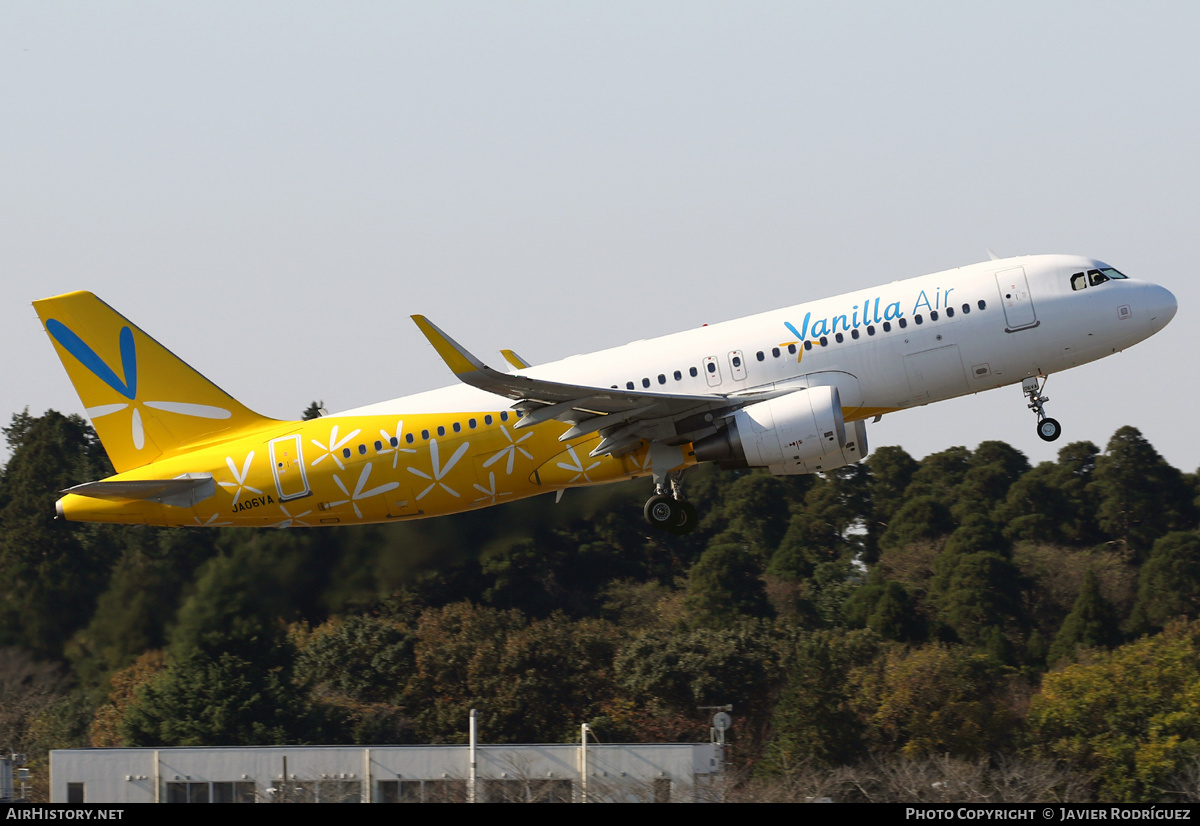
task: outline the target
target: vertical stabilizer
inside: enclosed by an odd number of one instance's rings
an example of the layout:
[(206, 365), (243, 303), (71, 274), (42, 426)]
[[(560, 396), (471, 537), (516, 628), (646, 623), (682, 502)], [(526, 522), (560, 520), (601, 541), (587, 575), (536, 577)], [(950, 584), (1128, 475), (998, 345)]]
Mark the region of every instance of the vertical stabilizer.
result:
[(234, 437), (243, 431), (257, 430), (274, 422), (246, 408), (90, 292), (75, 292), (34, 302), (34, 306), (117, 472), (124, 472), (205, 443)]

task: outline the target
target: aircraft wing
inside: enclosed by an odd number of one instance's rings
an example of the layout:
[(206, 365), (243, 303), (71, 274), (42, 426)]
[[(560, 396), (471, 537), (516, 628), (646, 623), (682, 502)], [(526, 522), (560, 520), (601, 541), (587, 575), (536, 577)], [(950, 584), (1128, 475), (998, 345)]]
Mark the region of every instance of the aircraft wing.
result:
[(559, 439), (564, 441), (598, 431), (603, 438), (590, 455), (610, 454), (619, 455), (636, 448), (642, 439), (669, 444), (684, 444), (714, 432), (720, 419), (749, 404), (779, 395), (787, 391), (769, 391), (732, 395), (719, 394), (697, 395), (670, 394), (575, 385), (500, 372), (487, 366), (422, 315), (413, 315), (413, 320), (451, 370), (464, 383), (509, 399), (522, 416), (514, 427), (519, 429), (553, 419), (572, 425)]

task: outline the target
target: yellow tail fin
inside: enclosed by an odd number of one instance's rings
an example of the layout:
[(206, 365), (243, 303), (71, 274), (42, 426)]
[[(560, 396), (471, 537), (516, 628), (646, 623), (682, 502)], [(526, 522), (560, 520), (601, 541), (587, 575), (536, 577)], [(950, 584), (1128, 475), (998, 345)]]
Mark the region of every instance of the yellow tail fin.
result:
[(34, 302), (34, 306), (117, 472), (123, 472), (206, 443), (224, 440), (247, 430), (261, 428), (274, 422), (244, 407), (90, 292), (75, 292)]

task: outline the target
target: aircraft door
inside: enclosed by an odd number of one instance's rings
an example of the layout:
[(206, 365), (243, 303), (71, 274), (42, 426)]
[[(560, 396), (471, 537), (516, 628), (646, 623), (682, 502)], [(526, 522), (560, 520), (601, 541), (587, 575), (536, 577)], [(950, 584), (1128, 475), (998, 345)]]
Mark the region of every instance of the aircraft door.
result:
[(721, 385), (722, 380), (718, 360), (716, 356), (708, 356), (703, 359), (703, 367), (708, 385), (713, 387)]
[(301, 434), (293, 434), (272, 440), (269, 444), (269, 454), (278, 495), (281, 502), (306, 496), (310, 493), (302, 453)]
[(729, 360), (732, 380), (737, 381), (744, 381), (747, 376), (743, 353), (740, 349), (729, 352), (728, 356)]
[(1006, 332), (1012, 332), (1022, 329), (1034, 327), (1039, 323), (1037, 319), (1025, 272), (1022, 266), (997, 272), (995, 276), (1007, 323)]

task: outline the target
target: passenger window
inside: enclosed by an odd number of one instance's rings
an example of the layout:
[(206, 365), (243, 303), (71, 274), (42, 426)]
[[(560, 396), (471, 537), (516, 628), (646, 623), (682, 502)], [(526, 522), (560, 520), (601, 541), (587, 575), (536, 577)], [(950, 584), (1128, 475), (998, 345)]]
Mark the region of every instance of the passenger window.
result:
[(665, 374), (659, 374), (658, 377), (658, 382), (661, 386), (662, 385), (666, 383), (666, 378)]
[(508, 411), (502, 411), (500, 415), (500, 420), (503, 422), (507, 421), (509, 417)]
[(439, 436), (445, 436), (445, 427), (439, 425), (437, 428), (437, 432)]
[(852, 340), (853, 339), (857, 340), (860, 336), (859, 330), (855, 329), (851, 331)]
[(919, 325), (923, 324), (923, 319), (921, 314), (916, 314), (914, 318), (916, 324)]
[(491, 425), (493, 422), (493, 418), (491, 414), (486, 414), (484, 418), (485, 425)]
[(803, 346), (806, 351), (811, 351), (812, 347), (812, 340), (805, 340)]
[[(389, 439), (389, 444), (393, 447), (397, 447), (400, 441), (394, 436)], [(408, 434), (409, 441), (411, 442), (412, 438), (411, 439), (411, 434)]]
[(343, 457), (347, 459), (351, 457), (352, 453), (350, 449), (351, 448), (344, 448), (343, 451)]
[[(477, 426), (477, 421), (473, 418), (468, 419), (468, 425), (470, 429), (475, 429)], [(614, 388), (615, 390), (615, 385)]]
[(411, 444), (415, 441), (413, 434), (411, 433), (405, 435), (406, 443)]
[(772, 356), (775, 358), (779, 358), (781, 354), (781, 350), (777, 347), (772, 349)]
[(788, 344), (788, 350), (789, 354), (796, 354), (797, 351), (796, 344)]
[(981, 311), (986, 309), (986, 301), (981, 299), (977, 303), (978, 307)]
[(452, 428), (455, 433), (461, 432), (461, 427), (460, 423), (456, 422), (452, 424)]
[(421, 433), (421, 435), (423, 440), (427, 440), (430, 438), (428, 429), (423, 429)]
[(678, 370), (674, 370), (673, 377), (676, 381), (680, 381), (682, 378), (682, 373)]
[(1085, 289), (1087, 285), (1086, 274), (1082, 271), (1071, 276), (1070, 282), (1073, 291), (1077, 291)]
[(376, 451), (380, 451), (382, 448), (382, 442), (378, 440), (377, 439), (374, 443), (374, 447)]
[(765, 359), (765, 354), (763, 351), (759, 351), (756, 353), (756, 357), (759, 362), (763, 362)]
[(969, 314), (970, 310), (970, 305), (966, 303), (964, 303), (961, 308), (964, 315), (965, 314)]
[(358, 447), (358, 451), (360, 455), (365, 455), (367, 451), (367, 446), (364, 444), (360, 444)]
[(835, 340), (839, 343), (843, 343), (844, 339), (844, 335), (839, 331), (835, 336)]
[(889, 321), (884, 321), (882, 327), (884, 332), (890, 332), (891, 328), (891, 325)]
[(634, 382), (630, 381), (626, 384), (627, 389), (632, 390), (636, 389), (635, 388)]
[(698, 371), (696, 367), (691, 367), (689, 371), (689, 373), (691, 377), (695, 377), (698, 375)]
[(828, 340), (826, 336), (822, 336), (820, 339), (820, 345), (825, 348), (828, 344)]
[(945, 310), (946, 314), (948, 318), (953, 318), (955, 311), (953, 307), (948, 306)]
[(939, 315), (937, 311), (930, 311), (930, 320), (935, 322), (938, 321)]
[(898, 319), (899, 328), (903, 329), (907, 327), (907, 319), (902, 317)]
[(649, 378), (644, 377), (642, 380), (642, 384), (643, 388), (649, 388), (650, 386), (650, 382)]
[(867, 330), (868, 336), (874, 336), (875, 334), (875, 328), (872, 324), (866, 328), (868, 329)]
[(715, 362), (708, 362), (707, 369), (709, 373), (716, 373), (717, 368)]

